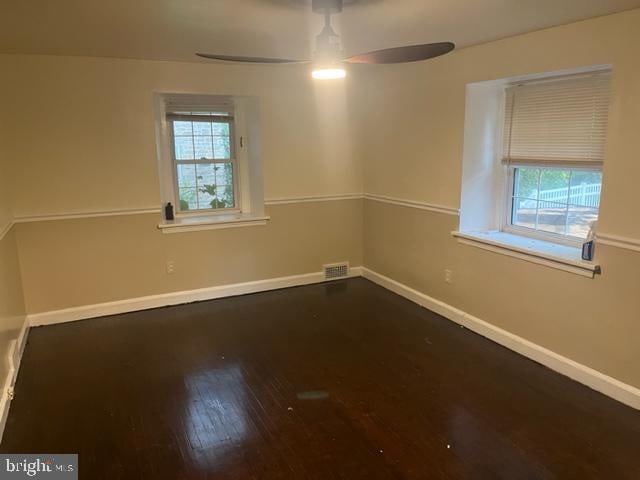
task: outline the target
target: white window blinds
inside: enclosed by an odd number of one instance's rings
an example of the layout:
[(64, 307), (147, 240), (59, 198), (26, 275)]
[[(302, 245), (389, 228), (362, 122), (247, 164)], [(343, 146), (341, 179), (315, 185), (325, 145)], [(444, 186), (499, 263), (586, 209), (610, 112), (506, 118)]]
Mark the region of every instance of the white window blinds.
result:
[(506, 104), (504, 138), (504, 162), (509, 163), (521, 164), (576, 165), (599, 165), (603, 162), (608, 120), (610, 93), (610, 72), (603, 72), (595, 74), (562, 78), (532, 83), (527, 83), (509, 87), (506, 92)]

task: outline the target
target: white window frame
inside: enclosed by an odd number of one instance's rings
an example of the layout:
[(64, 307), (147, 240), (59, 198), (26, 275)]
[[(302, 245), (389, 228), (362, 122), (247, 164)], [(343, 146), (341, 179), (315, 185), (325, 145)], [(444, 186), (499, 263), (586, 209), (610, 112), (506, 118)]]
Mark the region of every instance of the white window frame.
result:
[(578, 248), (584, 243), (584, 238), (566, 235), (534, 229), (513, 224), (513, 197), (515, 185), (515, 172), (517, 168), (561, 169), (576, 171), (596, 171), (602, 173), (602, 167), (591, 166), (589, 167), (567, 164), (550, 165), (547, 163), (542, 162), (538, 164), (532, 162), (525, 164), (511, 164), (506, 167), (505, 178), (505, 186), (506, 198), (503, 204), (497, 206), (501, 211), (501, 225), (500, 230), (507, 233), (560, 244)]
[[(531, 74), (466, 84), (465, 117), (460, 206), (460, 216), (457, 230), (451, 233), (459, 243), (542, 266), (592, 278), (601, 271), (597, 260), (587, 262), (581, 258), (581, 247), (574, 243), (569, 246), (556, 236), (540, 238), (545, 235), (528, 229), (508, 232), (511, 221), (511, 201), (515, 167), (528, 162), (504, 161), (504, 149), (506, 89), (515, 84), (532, 81), (549, 80), (565, 76), (603, 72), (612, 72), (614, 66), (606, 64), (587, 66), (568, 70)], [(592, 169), (597, 165), (575, 162), (566, 167), (577, 169), (583, 168)], [(563, 167), (566, 162), (558, 162), (557, 167)]]
[[(153, 94), (154, 100), (156, 143), (162, 212), (162, 219), (158, 226), (165, 233), (173, 233), (216, 228), (226, 228), (238, 226), (265, 225), (269, 218), (265, 213), (262, 165), (262, 150), (260, 120), (260, 102), (258, 97), (172, 93), (163, 93), (157, 92)], [(172, 111), (224, 112), (228, 111), (233, 113), (231, 149), (234, 164), (234, 208), (208, 209), (180, 212), (179, 193), (177, 182), (177, 171), (171, 122), (167, 118), (167, 114)], [(164, 208), (170, 201), (174, 207), (175, 220), (165, 220), (164, 215)], [(213, 160), (206, 163), (225, 163)]]
[[(173, 181), (174, 199), (173, 203), (176, 216), (195, 216), (237, 213), (242, 213), (241, 203), (242, 199), (241, 197), (238, 179), (240, 172), (238, 157), (238, 145), (240, 142), (236, 135), (235, 120), (235, 107), (227, 105), (215, 106), (209, 107), (198, 107), (198, 111), (204, 112), (208, 110), (211, 113), (227, 113), (230, 117), (229, 127), (230, 131), (230, 160), (213, 159), (186, 161), (177, 160), (175, 153), (175, 138), (173, 126), (173, 122), (169, 117), (173, 114), (167, 111), (167, 126), (169, 137), (171, 143), (170, 152), (173, 162)], [(182, 211), (180, 207), (180, 195), (178, 181), (177, 169), (179, 164), (222, 164), (227, 163), (232, 164), (233, 174), (233, 182), (234, 206), (230, 208), (213, 208)]]
[[(531, 161), (524, 163), (513, 162), (503, 166), (502, 173), (502, 190), (504, 197), (495, 204), (496, 215), (499, 220), (499, 231), (524, 237), (576, 248), (580, 248), (584, 242), (583, 238), (543, 231), (513, 224), (513, 196), (515, 184), (515, 169), (523, 167), (574, 170), (582, 170), (603, 172), (603, 164), (584, 165), (577, 162), (560, 162), (551, 164), (545, 161), (536, 162)], [(502, 94), (499, 119), (500, 123), (498, 128), (499, 136), (496, 140), (497, 161), (501, 161), (504, 156), (503, 147), (504, 149), (505, 124), (508, 90), (514, 86), (520, 84), (524, 81), (555, 81), (579, 75), (588, 75), (611, 72), (611, 66), (597, 68), (556, 75), (552, 74), (541, 78), (520, 79), (510, 82), (506, 82), (502, 87)], [(600, 214), (600, 207), (598, 207), (598, 217)]]

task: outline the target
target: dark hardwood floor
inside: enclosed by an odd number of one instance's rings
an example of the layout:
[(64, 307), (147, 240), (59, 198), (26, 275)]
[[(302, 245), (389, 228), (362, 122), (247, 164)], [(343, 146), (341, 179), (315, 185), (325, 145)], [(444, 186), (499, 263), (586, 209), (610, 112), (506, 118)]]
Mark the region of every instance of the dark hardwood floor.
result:
[(640, 479), (640, 412), (626, 407), (499, 346), (365, 280), (350, 280), (140, 312), (31, 330), (0, 451), (31, 453), (79, 453), (81, 479), (482, 479)]

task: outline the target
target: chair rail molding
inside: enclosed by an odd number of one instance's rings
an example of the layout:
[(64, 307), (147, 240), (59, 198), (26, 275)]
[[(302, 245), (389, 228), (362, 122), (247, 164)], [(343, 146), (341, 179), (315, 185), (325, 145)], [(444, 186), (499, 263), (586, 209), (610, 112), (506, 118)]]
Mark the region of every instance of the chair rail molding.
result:
[[(35, 215), (19, 215), (14, 218), (12, 223), (28, 223), (74, 219), (135, 215), (156, 214), (161, 214), (163, 209), (159, 206), (135, 207), (134, 208), (105, 210), (66, 212), (46, 213)], [(358, 199), (363, 199), (363, 193), (348, 193), (343, 194), (311, 196), (289, 197), (266, 199), (264, 205), (281, 205), (302, 203), (325, 202)]]
[(405, 199), (369, 193), (365, 193), (364, 198), (368, 200), (401, 206), (440, 213), (455, 216), (459, 216), (460, 212), (459, 208), (455, 207), (433, 204), (425, 202)]
[(346, 200), (359, 199), (363, 198), (363, 193), (348, 193), (346, 194), (325, 195), (311, 196), (287, 197), (266, 199), (264, 204), (268, 206), (273, 205), (280, 205), (302, 203), (325, 202)]
[(596, 236), (596, 241), (604, 245), (616, 247), (636, 252), (640, 252), (640, 239), (636, 239), (628, 237), (621, 236), (605, 233), (598, 233)]

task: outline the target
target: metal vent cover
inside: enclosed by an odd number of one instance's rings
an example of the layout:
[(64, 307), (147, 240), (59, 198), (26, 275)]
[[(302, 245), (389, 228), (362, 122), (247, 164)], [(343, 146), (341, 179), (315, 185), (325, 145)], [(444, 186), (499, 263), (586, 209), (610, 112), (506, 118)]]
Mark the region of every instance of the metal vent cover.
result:
[(323, 265), (324, 269), (325, 279), (329, 280), (333, 279), (344, 278), (348, 277), (349, 273), (349, 262), (341, 262), (343, 263), (338, 263)]

